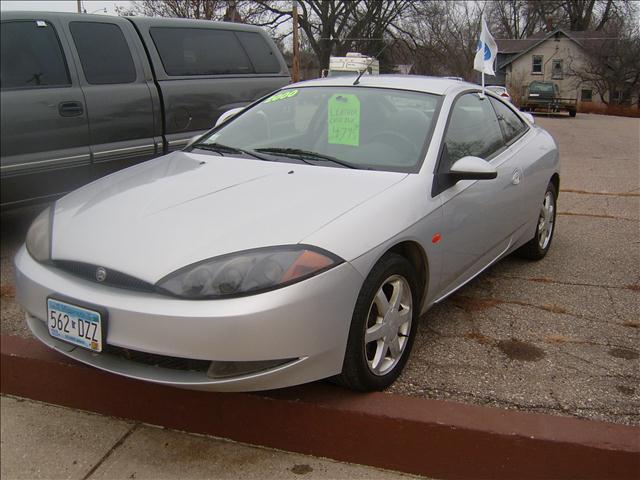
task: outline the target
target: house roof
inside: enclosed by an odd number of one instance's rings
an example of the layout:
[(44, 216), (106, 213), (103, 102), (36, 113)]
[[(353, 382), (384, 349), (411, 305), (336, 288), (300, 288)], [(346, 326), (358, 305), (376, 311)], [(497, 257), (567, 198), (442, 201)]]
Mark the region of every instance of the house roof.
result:
[(528, 37), (520, 39), (495, 39), (498, 46), (498, 51), (501, 53), (510, 54), (522, 52), (522, 51), (528, 49), (532, 45), (538, 42), (539, 40), (547, 35), (547, 32), (538, 32)]
[(555, 35), (562, 34), (583, 48), (588, 45), (603, 42), (602, 32), (596, 31), (574, 31), (558, 28), (550, 32), (538, 32), (524, 39), (497, 39), (498, 53), (511, 54), (513, 55), (497, 67), (501, 68), (517, 59)]

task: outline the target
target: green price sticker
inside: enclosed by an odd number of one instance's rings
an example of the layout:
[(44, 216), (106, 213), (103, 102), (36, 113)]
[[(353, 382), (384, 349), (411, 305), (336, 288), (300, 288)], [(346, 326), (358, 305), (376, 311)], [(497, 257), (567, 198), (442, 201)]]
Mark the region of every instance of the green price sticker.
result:
[(296, 89), (292, 89), (294, 90), (287, 90), (281, 91), (275, 94), (264, 101), (264, 103), (270, 103), (288, 98), (290, 98), (298, 94), (298, 90)]
[(342, 145), (359, 146), (360, 130), (360, 102), (357, 96), (353, 94), (335, 94), (329, 99), (328, 108), (328, 143), (333, 144)]

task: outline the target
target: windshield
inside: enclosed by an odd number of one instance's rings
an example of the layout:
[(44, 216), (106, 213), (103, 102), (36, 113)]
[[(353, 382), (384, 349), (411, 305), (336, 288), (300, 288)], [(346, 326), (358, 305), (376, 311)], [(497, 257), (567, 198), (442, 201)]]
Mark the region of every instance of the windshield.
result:
[(539, 93), (553, 93), (554, 91), (554, 84), (550, 83), (545, 83), (533, 82), (530, 86), (530, 92)]
[(425, 156), (425, 145), (440, 97), (431, 94), (389, 89), (352, 86), (346, 87), (310, 87), (282, 90), (242, 113), (196, 144), (193, 148), (204, 148), (215, 151), (232, 148), (256, 158), (256, 154), (263, 159), (328, 166), (397, 171), (415, 171)]

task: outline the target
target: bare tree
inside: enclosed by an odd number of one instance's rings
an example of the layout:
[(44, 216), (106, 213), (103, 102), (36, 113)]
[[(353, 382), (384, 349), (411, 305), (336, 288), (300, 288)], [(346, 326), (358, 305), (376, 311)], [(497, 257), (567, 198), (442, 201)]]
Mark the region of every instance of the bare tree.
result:
[(554, 20), (558, 26), (563, 26), (573, 31), (595, 30), (600, 31), (610, 22), (615, 19), (618, 19), (626, 15), (635, 2), (631, 0), (544, 0), (535, 4), (540, 11), (542, 15), (550, 16), (554, 16)]
[(414, 61), (405, 63), (414, 63), (414, 72), (420, 74), (458, 76), (470, 80), (475, 80), (476, 75), (473, 70), (473, 59), (475, 54), (478, 38), (483, 4), (476, 2), (457, 1), (443, 2), (432, 0), (413, 4), (414, 11), (410, 22), (406, 22), (402, 25), (402, 29), (409, 40), (405, 42), (405, 53)]
[(568, 72), (575, 77), (578, 83), (589, 85), (605, 104), (615, 103), (616, 99), (612, 98), (615, 91), (623, 92), (623, 95), (630, 99), (633, 93), (637, 96), (640, 92), (640, 29), (637, 22), (633, 21), (625, 24), (615, 26), (604, 31), (605, 36), (600, 39), (583, 41), (584, 47), (584, 54), (582, 58), (571, 58), (568, 65)]
[[(380, 50), (386, 40), (392, 38), (391, 34), (394, 30), (394, 22), (407, 10), (414, 0), (299, 0), (298, 18), (300, 27), (311, 50), (316, 54), (321, 68), (327, 68), (331, 54), (343, 54), (350, 50), (356, 50), (362, 53), (373, 54)], [(291, 1), (256, 0), (245, 18), (251, 23), (268, 28), (282, 31), (284, 24), (289, 22), (291, 15)]]
[(498, 38), (507, 38), (516, 39), (525, 38), (539, 31), (556, 27), (563, 27), (572, 31), (602, 30), (606, 25), (615, 20), (627, 16), (633, 8), (633, 2), (628, 0), (494, 0), (487, 3), (488, 19), (492, 24), (492, 30)]
[(546, 13), (541, 1), (535, 3), (530, 0), (495, 0), (487, 4), (488, 13), (486, 16), (491, 23), (491, 29), (494, 35), (500, 38), (506, 38), (517, 39), (526, 38), (545, 26), (546, 18)]
[(144, 0), (140, 1), (132, 1), (130, 8), (117, 7), (118, 14), (123, 15), (132, 15), (155, 16), (187, 18), (213, 20), (222, 20), (228, 5), (227, 0), (166, 0), (162, 1), (150, 0)]

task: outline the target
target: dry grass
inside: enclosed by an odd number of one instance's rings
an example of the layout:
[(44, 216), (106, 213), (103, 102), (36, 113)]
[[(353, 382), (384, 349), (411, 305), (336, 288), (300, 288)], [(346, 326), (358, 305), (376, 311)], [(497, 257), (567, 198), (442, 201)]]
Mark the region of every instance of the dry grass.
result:
[(629, 117), (640, 117), (640, 109), (636, 106), (608, 105), (582, 102), (578, 106), (578, 112), (583, 113), (589, 113), (618, 116)]

